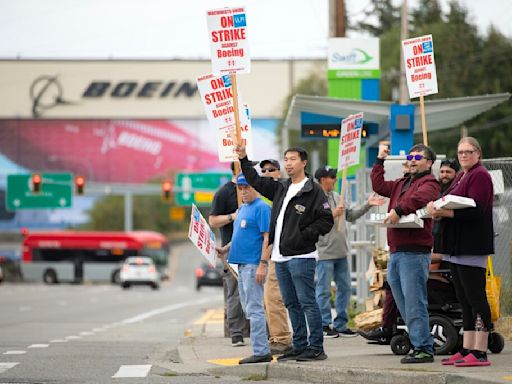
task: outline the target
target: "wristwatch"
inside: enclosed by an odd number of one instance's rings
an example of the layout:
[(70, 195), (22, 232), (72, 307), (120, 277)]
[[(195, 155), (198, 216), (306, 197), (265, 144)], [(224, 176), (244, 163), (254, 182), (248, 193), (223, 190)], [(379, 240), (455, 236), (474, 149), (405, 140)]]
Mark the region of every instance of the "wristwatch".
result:
[(228, 222), (232, 222), (233, 221), (233, 217), (232, 214), (228, 214)]
[(268, 260), (260, 260), (260, 263), (265, 265), (266, 266), (270, 265), (269, 264)]

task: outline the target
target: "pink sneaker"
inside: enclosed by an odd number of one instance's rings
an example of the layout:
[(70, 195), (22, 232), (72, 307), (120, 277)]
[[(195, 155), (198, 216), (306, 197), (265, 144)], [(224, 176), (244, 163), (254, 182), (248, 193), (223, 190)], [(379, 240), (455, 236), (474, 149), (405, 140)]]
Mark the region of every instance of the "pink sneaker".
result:
[(464, 367), (483, 366), (489, 366), (492, 364), (487, 359), (483, 357), (479, 358), (476, 357), (471, 353), (464, 357), (462, 361), (458, 361), (453, 364), (457, 367)]
[(448, 358), (442, 359), (441, 361), (442, 365), (454, 365), (456, 361), (465, 359), (464, 358), (464, 356), (459, 352), (457, 352), (457, 353)]

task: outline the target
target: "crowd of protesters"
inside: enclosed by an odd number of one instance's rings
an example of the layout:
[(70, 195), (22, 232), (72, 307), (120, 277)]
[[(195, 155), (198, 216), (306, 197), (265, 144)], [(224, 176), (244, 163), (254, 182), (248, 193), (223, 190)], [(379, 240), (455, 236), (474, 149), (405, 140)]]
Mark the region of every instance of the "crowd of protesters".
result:
[[(242, 172), (216, 194), (210, 220), (212, 227), (221, 228), (222, 245), (217, 247), (218, 255), (238, 267), (238, 280), (228, 277), (227, 312), (233, 346), (243, 345), (242, 330), (243, 321), (236, 312), (239, 305), (249, 322), (253, 355), (241, 360), (239, 364), (267, 362), (276, 354), (278, 360), (314, 361), (327, 359), (323, 345), (324, 338), (349, 337), (358, 335), (348, 327), (348, 309), (351, 292), (350, 270), (348, 260), (350, 252), (346, 222), (355, 221), (374, 206), (382, 205), (388, 198), (388, 213), (384, 223), (397, 224), (401, 217), (426, 207), (429, 217), (425, 219), (423, 228), (407, 228), (391, 225), (386, 229), (390, 256), (387, 272), (387, 290), (382, 327), (364, 336), (371, 339), (390, 337), (391, 325), (399, 314), (405, 322), (413, 349), (412, 353), (402, 358), (402, 364), (434, 362), (434, 351), (427, 307), (431, 294), (427, 288), (430, 271), (442, 263), (450, 269), (456, 296), (463, 313), (463, 345), (460, 351), (441, 362), (445, 365), (466, 366), (480, 366), (491, 365), (486, 356), (488, 335), (492, 327), (489, 305), (486, 298), (485, 283), (487, 256), (494, 253), (492, 216), (493, 190), (491, 176), (481, 164), (482, 150), (475, 138), (464, 137), (457, 146), (457, 160), (443, 160), (438, 181), (431, 172), (437, 156), (431, 147), (421, 144), (414, 145), (406, 155), (403, 176), (395, 180), (386, 180), (384, 164), (389, 154), (389, 147), (381, 146), (371, 173), (372, 188), (375, 193), (359, 208), (346, 207), (342, 198), (335, 191), (337, 171), (326, 166), (316, 170), (314, 179), (307, 173), (308, 153), (300, 147), (288, 148), (284, 154), (284, 168), (288, 179), (280, 178), (281, 167), (277, 160), (269, 159), (260, 162), (261, 174), (253, 167), (258, 163), (248, 160), (244, 145), (236, 146)], [(434, 201), (447, 194), (471, 198), (475, 201), (475, 207), (454, 210), (435, 207)], [(335, 315), (333, 320), (331, 308), (331, 281), (336, 285), (334, 300)], [(238, 208), (236, 201), (236, 187), (241, 192), (243, 204)], [(434, 285), (447, 282), (434, 277)]]

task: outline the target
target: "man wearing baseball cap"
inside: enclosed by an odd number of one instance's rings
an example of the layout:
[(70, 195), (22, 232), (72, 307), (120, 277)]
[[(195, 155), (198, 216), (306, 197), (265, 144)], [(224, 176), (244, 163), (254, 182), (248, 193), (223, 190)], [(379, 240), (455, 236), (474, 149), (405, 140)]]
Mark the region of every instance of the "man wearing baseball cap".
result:
[(250, 338), (254, 354), (239, 361), (239, 364), (245, 364), (267, 362), (272, 361), (268, 340), (263, 299), (263, 281), (257, 278), (256, 272), (260, 263), (262, 254), (268, 245), (270, 222), (270, 207), (259, 196), (258, 192), (249, 185), (241, 172), (236, 179), (237, 187), (241, 193), (243, 203), (239, 209), (234, 223), (232, 241), (223, 247), (217, 247), (218, 254), (223, 255), (229, 251), (228, 262), (238, 265), (238, 283), (240, 299), (246, 318), (250, 320)]

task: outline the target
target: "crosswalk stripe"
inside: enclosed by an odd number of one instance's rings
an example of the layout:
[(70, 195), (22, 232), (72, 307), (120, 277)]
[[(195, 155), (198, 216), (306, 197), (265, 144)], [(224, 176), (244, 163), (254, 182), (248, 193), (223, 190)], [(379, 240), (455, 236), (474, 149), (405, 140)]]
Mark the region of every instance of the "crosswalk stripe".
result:
[(18, 362), (2, 362), (4, 363), (0, 363), (0, 373), (6, 372), (8, 370), (19, 364)]
[(151, 365), (122, 365), (112, 378), (119, 378), (140, 377), (146, 377), (151, 369)]
[(12, 351), (7, 351), (2, 354), (5, 355), (19, 355), (27, 353), (25, 352), (27, 351), (19, 350), (10, 350)]

